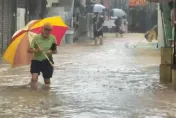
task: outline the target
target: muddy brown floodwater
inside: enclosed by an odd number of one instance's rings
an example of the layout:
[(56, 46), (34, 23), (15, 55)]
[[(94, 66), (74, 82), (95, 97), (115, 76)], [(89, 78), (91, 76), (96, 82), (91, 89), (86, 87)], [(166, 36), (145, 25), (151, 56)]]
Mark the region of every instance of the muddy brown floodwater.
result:
[(142, 35), (136, 34), (129, 34), (122, 38), (105, 38), (104, 46), (92, 46), (92, 40), (84, 41), (80, 41), (72, 45), (61, 46), (58, 50), (58, 54), (54, 56), (55, 64), (55, 69), (54, 76), (52, 79), (52, 84), (50, 90), (42, 89), (43, 80), (40, 78), (39, 90), (32, 90), (25, 86), (30, 80), (29, 68), (28, 66), (15, 69), (10, 69), (8, 64), (1, 64), (0, 69), (0, 118), (176, 118), (176, 94), (171, 90), (159, 83), (159, 75), (160, 53), (159, 49), (156, 48), (156, 43), (148, 43), (144, 41), (135, 48), (132, 46), (141, 39)]

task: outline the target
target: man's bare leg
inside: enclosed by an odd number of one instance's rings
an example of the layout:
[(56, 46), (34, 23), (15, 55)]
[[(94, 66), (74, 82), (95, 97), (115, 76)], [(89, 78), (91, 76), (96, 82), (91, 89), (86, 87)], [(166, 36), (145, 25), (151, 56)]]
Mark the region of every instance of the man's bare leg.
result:
[(30, 84), (31, 88), (37, 89), (38, 75), (39, 77), (38, 73), (34, 73), (33, 72), (32, 77)]
[(117, 25), (115, 30), (116, 34), (116, 38), (118, 36)]
[(97, 45), (98, 41), (98, 37), (95, 37), (95, 45)]
[(50, 85), (51, 84), (50, 79), (46, 78), (44, 80), (45, 85)]
[(98, 37), (100, 38), (100, 45), (103, 45), (103, 37), (102, 36)]
[(45, 89), (49, 89), (50, 85), (51, 84), (50, 79), (46, 78), (44, 80), (45, 85), (43, 86)]

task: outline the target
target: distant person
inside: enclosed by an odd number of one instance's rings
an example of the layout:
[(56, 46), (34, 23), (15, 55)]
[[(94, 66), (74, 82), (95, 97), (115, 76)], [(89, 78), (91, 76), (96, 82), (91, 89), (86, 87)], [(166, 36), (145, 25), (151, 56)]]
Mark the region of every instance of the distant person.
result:
[(98, 42), (98, 39), (100, 39), (100, 45), (103, 45), (103, 28), (104, 18), (99, 15), (101, 14), (97, 12), (96, 11), (95, 16), (93, 19), (94, 32), (95, 44), (96, 46)]
[(78, 5), (77, 5), (74, 12), (75, 17), (74, 22), (74, 27), (76, 31), (79, 27), (79, 23), (80, 9)]
[(75, 31), (78, 30), (79, 26), (79, 16), (76, 16), (74, 20), (74, 29)]
[(116, 36), (117, 38), (118, 34), (121, 34), (120, 29), (120, 27), (122, 23), (122, 18), (121, 17), (117, 17), (117, 18), (114, 22), (114, 23), (116, 27)]
[(123, 18), (122, 21), (123, 26), (124, 24), (124, 33), (128, 33), (128, 22), (126, 16), (121, 17)]

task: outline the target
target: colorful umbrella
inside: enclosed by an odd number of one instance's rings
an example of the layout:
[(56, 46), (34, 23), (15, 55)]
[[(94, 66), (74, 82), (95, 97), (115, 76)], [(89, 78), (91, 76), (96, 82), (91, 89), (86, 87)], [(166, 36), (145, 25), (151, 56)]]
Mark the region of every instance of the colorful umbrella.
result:
[(55, 16), (57, 17), (50, 17), (43, 19), (38, 20), (34, 20), (28, 23), (28, 25), (27, 25), (25, 30), (20, 31), (16, 32), (19, 34), (14, 37), (13, 38), (11, 41), (12, 42), (19, 36), (27, 31), (29, 31), (39, 34), (42, 32), (42, 28), (45, 23), (49, 23), (52, 24), (53, 28), (51, 34), (52, 34), (56, 37), (57, 43), (57, 45), (60, 45), (60, 43), (62, 39), (62, 38), (67, 30), (68, 30), (68, 26), (65, 24), (60, 16)]
[(146, 4), (146, 0), (129, 0), (129, 6), (131, 7), (144, 6)]
[[(31, 32), (26, 32), (22, 34), (16, 38), (15, 39), (9, 46), (5, 52), (3, 56), (3, 59), (7, 61), (9, 63), (10, 63), (12, 68), (16, 67), (30, 64), (32, 59), (33, 55), (27, 52), (29, 47), (30, 47), (30, 43), (32, 42), (33, 36), (37, 35), (36, 34)], [(16, 32), (17, 34), (13, 36), (15, 37), (17, 36), (19, 31)]]
[(10, 63), (13, 68), (21, 66), (30, 64), (33, 56), (34, 55), (27, 52), (29, 48), (34, 36), (37, 34), (42, 32), (42, 28), (43, 24), (47, 22), (47, 23), (51, 23), (53, 26), (52, 34), (56, 36), (57, 41), (58, 45), (60, 44), (62, 37), (65, 33), (68, 28), (62, 21), (60, 17), (52, 17), (48, 18), (40, 20), (35, 20), (30, 22), (22, 29), (17, 31), (12, 37), (12, 39), (8, 47), (3, 56), (4, 59), (9, 63)]

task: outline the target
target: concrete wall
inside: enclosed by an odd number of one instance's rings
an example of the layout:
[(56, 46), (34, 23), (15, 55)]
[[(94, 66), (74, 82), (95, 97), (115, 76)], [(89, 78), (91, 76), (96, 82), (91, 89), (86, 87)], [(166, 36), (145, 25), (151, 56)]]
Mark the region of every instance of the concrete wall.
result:
[[(72, 20), (73, 15), (73, 11), (74, 3), (75, 0), (59, 0), (58, 3), (53, 3), (52, 0), (48, 0), (49, 4), (48, 2), (47, 8), (48, 7), (46, 11), (47, 11), (46, 15), (48, 16), (57, 15), (57, 14), (59, 15), (64, 16), (63, 15), (64, 14), (65, 23), (70, 27), (72, 27), (72, 23), (73, 19)], [(56, 10), (54, 9), (60, 8), (64, 7), (62, 8), (64, 8), (64, 12), (61, 11)], [(61, 12), (62, 12), (62, 15), (61, 15)]]
[(159, 47), (165, 47), (165, 42), (164, 33), (162, 21), (162, 16), (160, 8), (160, 6), (158, 3), (158, 35)]
[(165, 4), (161, 4), (163, 13), (164, 21), (164, 26), (166, 34), (167, 44), (168, 47), (169, 45), (168, 41), (172, 39), (172, 31), (171, 22), (170, 13), (170, 9), (167, 3), (163, 3)]

